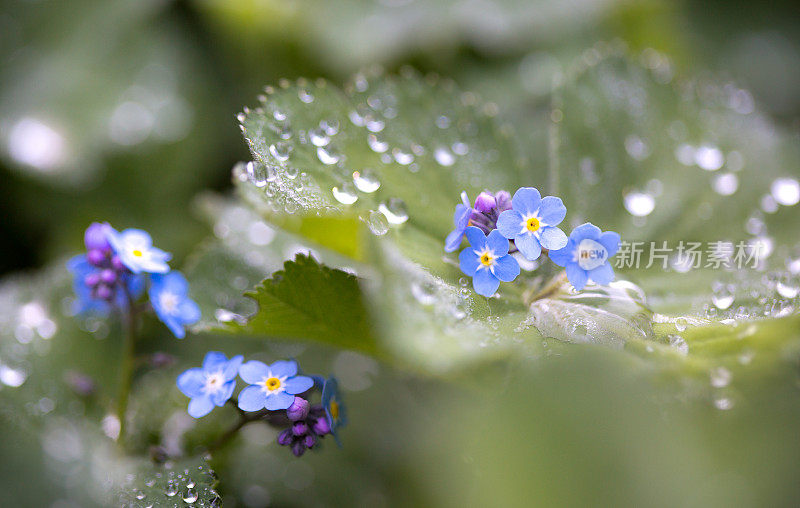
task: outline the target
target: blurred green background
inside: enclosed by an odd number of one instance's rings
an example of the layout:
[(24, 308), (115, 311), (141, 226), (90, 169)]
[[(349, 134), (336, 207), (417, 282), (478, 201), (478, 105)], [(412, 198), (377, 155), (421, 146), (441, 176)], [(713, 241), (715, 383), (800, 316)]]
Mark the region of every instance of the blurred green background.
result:
[[(83, 230), (90, 221), (105, 220), (116, 226), (148, 229), (160, 247), (173, 253), (178, 268), (211, 233), (197, 196), (230, 191), (231, 166), (251, 157), (237, 127), (236, 112), (281, 78), (324, 77), (339, 85), (360, 68), (376, 64), (392, 72), (406, 65), (448, 77), (499, 102), (505, 86), (539, 97), (550, 87), (538, 77), (541, 69), (575, 58), (597, 41), (621, 40), (636, 51), (652, 48), (669, 57), (675, 75), (706, 75), (747, 88), (756, 106), (800, 142), (800, 7), (794, 2), (611, 0), (530, 1), (498, 0), (72, 0), (3, 0), (0, 19), (0, 273), (18, 294), (60, 276), (36, 271), (81, 250)], [(690, 383), (668, 367), (661, 369), (619, 350), (554, 346), (545, 363), (490, 366), (453, 385), (416, 377), (352, 353), (289, 344), (225, 343), (226, 338), (204, 335), (179, 344), (154, 330), (144, 351), (167, 350), (181, 359), (178, 367), (144, 375), (134, 405), (163, 397), (179, 408), (185, 402), (170, 384), (179, 370), (200, 360), (207, 349), (272, 356), (301, 354), (306, 370), (339, 373), (351, 401), (351, 423), (341, 452), (333, 446), (297, 462), (272, 443), (274, 436), (264, 429), (248, 429), (234, 450), (214, 460), (226, 506), (506, 506), (510, 505), (789, 506), (800, 500), (799, 369), (796, 350), (778, 345), (769, 353), (782, 361), (746, 375), (725, 397), (690, 396), (674, 387)], [(80, 506), (94, 499), (77, 494), (82, 477), (66, 470), (90, 469), (97, 457), (70, 456), (57, 441), (82, 439), (81, 430), (67, 425), (62, 435), (45, 423), (43, 438), (17, 431), (0, 441), (0, 482), (5, 506)], [(59, 332), (73, 340), (53, 347), (70, 368), (102, 373), (94, 381), (114, 384), (114, 370), (102, 359), (115, 357), (117, 344), (93, 339), (76, 325), (59, 324)], [(142, 413), (139, 452), (159, 436), (185, 424), (176, 415)], [(757, 332), (756, 338), (789, 337), (785, 343), (797, 344), (799, 326), (796, 318)], [(230, 414), (222, 412), (192, 431), (213, 435)], [(102, 401), (81, 401), (87, 414), (102, 418)], [(717, 406), (747, 400), (729, 414)], [(8, 421), (24, 418), (0, 411)]]
[[(497, 72), (505, 80), (524, 80), (526, 89), (536, 91), (537, 81), (529, 75), (532, 62), (569, 58), (599, 40), (622, 39), (635, 49), (653, 48), (669, 55), (677, 73), (712, 73), (750, 89), (757, 103), (778, 121), (796, 127), (800, 110), (800, 11), (794, 2), (771, 2), (768, 8), (755, 2), (727, 1), (678, 2), (602, 0), (515, 2), (452, 2), (389, 0), (350, 1), (329, 5), (325, 2), (291, 0), (191, 1), (74, 1), (68, 5), (45, 1), (5, 1), (0, 16), (0, 58), (2, 62), (0, 105), (2, 241), (0, 273), (38, 266), (79, 246), (79, 233), (90, 220), (105, 219), (121, 227), (135, 224), (150, 231), (180, 259), (207, 233), (191, 211), (192, 198), (203, 189), (226, 189), (232, 163), (250, 158), (236, 126), (235, 114), (256, 97), (264, 86), (282, 78), (325, 77), (339, 83), (361, 67), (375, 62), (391, 70), (409, 63), (423, 71), (436, 71), (469, 88), (472, 78)], [(54, 143), (53, 151), (40, 154), (28, 133)], [(393, 16), (394, 7), (410, 14)]]

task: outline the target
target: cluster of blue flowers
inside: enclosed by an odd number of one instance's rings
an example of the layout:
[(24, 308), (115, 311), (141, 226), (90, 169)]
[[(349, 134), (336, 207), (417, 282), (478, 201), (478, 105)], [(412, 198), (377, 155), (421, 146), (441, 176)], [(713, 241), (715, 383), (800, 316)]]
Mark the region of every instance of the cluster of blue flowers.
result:
[(177, 338), (185, 337), (185, 327), (198, 321), (200, 317), (199, 306), (188, 297), (188, 282), (180, 272), (171, 270), (167, 262), (172, 258), (169, 254), (153, 246), (150, 234), (138, 229), (129, 229), (119, 232), (106, 223), (93, 223), (85, 230), (84, 241), (87, 252), (69, 259), (68, 267), (74, 276), (74, 288), (77, 298), (73, 311), (77, 314), (93, 314), (106, 315), (115, 309), (124, 312), (139, 300), (146, 289), (153, 311)]
[(517, 190), (512, 198), (506, 190), (495, 193), (481, 192), (471, 207), (466, 192), (461, 194), (462, 203), (456, 206), (454, 217), (455, 228), (445, 239), (445, 251), (452, 252), (458, 250), (465, 236), (471, 246), (461, 251), (459, 258), (461, 271), (473, 278), (474, 291), (488, 298), (496, 293), (501, 282), (512, 282), (520, 273), (520, 267), (515, 255), (520, 255), (529, 261), (536, 261), (544, 252), (556, 265), (565, 267), (568, 279), (576, 290), (582, 290), (589, 281), (602, 285), (608, 284), (614, 280), (614, 272), (608, 260), (619, 251), (620, 237), (616, 232), (603, 232), (591, 223), (584, 224), (574, 229), (569, 237), (557, 226), (566, 218), (566, 208), (560, 198), (552, 196), (542, 197), (537, 188), (525, 187)]
[[(177, 377), (177, 387), (189, 398), (188, 413), (195, 418), (199, 418), (230, 401), (245, 413), (254, 413), (248, 417), (252, 421), (262, 419), (270, 424), (286, 427), (278, 436), (277, 441), (280, 445), (288, 446), (298, 458), (308, 449), (314, 448), (325, 435), (332, 434), (338, 443), (337, 429), (346, 423), (346, 414), (335, 378), (324, 379), (318, 376), (307, 376), (298, 374), (298, 365), (294, 360), (278, 361), (268, 365), (259, 361), (244, 362), (241, 355), (229, 359), (221, 352), (208, 352), (201, 367), (189, 369)], [(239, 392), (238, 399), (232, 398), (236, 385), (237, 374), (248, 385)], [(321, 390), (321, 404), (310, 405), (309, 399), (314, 390)]]

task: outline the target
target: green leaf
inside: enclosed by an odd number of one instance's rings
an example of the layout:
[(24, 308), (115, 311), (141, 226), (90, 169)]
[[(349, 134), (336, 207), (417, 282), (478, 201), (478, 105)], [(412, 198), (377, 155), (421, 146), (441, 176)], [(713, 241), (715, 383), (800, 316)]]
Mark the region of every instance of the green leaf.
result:
[(170, 461), (163, 465), (143, 461), (133, 468), (134, 472), (128, 474), (124, 483), (118, 487), (117, 501), (125, 506), (136, 507), (160, 506), (180, 508), (188, 505), (203, 507), (221, 507), (221, 498), (214, 489), (218, 482), (216, 474), (207, 464), (205, 460), (198, 458), (188, 458), (177, 461)]
[[(540, 299), (531, 298), (548, 285), (553, 268), (528, 266), (514, 284), (503, 284), (497, 297), (488, 300), (473, 294), (453, 255), (443, 255), (442, 242), (452, 225), (452, 212), (462, 188), (472, 196), (484, 188), (513, 190), (529, 184), (562, 196), (569, 212), (565, 229), (590, 220), (602, 228), (619, 230), (626, 241), (688, 241), (766, 242), (774, 246), (772, 252), (785, 257), (786, 250), (775, 247), (786, 223), (798, 223), (798, 207), (784, 206), (769, 218), (758, 210), (777, 178), (784, 174), (782, 157), (797, 157), (785, 136), (756, 115), (731, 102), (740, 90), (692, 80), (678, 81), (670, 72), (669, 63), (651, 56), (643, 65), (617, 45), (597, 45), (592, 54), (567, 67), (546, 99), (512, 95), (499, 105), (483, 104), (475, 94), (460, 91), (452, 82), (403, 71), (400, 76), (360, 73), (340, 92), (323, 81), (283, 83), (279, 89), (268, 88), (260, 106), (241, 116), (243, 132), (256, 162), (236, 167), (233, 176), (242, 196), (268, 221), (302, 236), (302, 224), (333, 219), (349, 225), (360, 219), (372, 235), (347, 234), (319, 227), (308, 238), (321, 248), (344, 252), (342, 245), (350, 245), (379, 341), (401, 361), (439, 372), (473, 359), (490, 358), (523, 348), (529, 355), (540, 353), (542, 336), (568, 341), (620, 345), (640, 339), (674, 342), (651, 324), (690, 321), (697, 327), (715, 320), (762, 317), (765, 303), (773, 308), (765, 315), (780, 316), (792, 311), (790, 302), (775, 290), (777, 283), (763, 284), (764, 269), (786, 270), (775, 254), (757, 269), (685, 271), (672, 256), (664, 269), (619, 270), (620, 284), (574, 293), (562, 284)], [(749, 281), (733, 307), (715, 306), (737, 282)], [(750, 169), (750, 160), (763, 161), (763, 170)], [(673, 318), (651, 312), (652, 303), (657, 311), (675, 313)]]
[(307, 339), (374, 354), (378, 351), (363, 301), (357, 278), (351, 274), (321, 265), (310, 256), (299, 255), (292, 261), (286, 261), (283, 270), (274, 273), (246, 295), (254, 299), (258, 305), (258, 311), (245, 325), (234, 323), (230, 325), (232, 331), (252, 335), (265, 335), (278, 338)]

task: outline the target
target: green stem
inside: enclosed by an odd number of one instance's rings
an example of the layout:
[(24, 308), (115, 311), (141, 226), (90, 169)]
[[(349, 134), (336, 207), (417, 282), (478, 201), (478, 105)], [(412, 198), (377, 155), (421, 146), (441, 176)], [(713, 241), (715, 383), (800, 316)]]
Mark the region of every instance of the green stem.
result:
[(532, 291), (524, 295), (524, 300), (526, 305), (530, 305), (534, 302), (541, 299), (549, 297), (560, 291), (564, 284), (567, 280), (566, 271), (562, 271), (554, 277), (540, 290), (533, 295)]
[(239, 421), (229, 429), (210, 445), (205, 450), (210, 453), (218, 450), (230, 441), (236, 434), (242, 428), (249, 423), (257, 421), (263, 421), (268, 424), (276, 426), (285, 426), (289, 420), (265, 409), (257, 412), (247, 413), (240, 409), (236, 398), (232, 397), (227, 402), (235, 408), (239, 415)]
[(125, 292), (127, 304), (127, 309), (122, 316), (124, 331), (123, 355), (120, 370), (120, 377), (119, 389), (117, 399), (117, 414), (120, 424), (119, 442), (124, 443), (126, 427), (126, 417), (128, 401), (136, 362), (135, 352), (136, 330), (138, 310), (129, 291), (125, 288)]

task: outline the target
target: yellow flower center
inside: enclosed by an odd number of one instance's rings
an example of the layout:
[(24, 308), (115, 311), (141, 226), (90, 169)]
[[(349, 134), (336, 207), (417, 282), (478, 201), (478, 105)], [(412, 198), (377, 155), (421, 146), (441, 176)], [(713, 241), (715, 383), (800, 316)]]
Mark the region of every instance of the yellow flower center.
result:
[(491, 254), (487, 252), (483, 254), (482, 254), (480, 258), (480, 262), (485, 266), (490, 266), (493, 262), (494, 258), (490, 255)]
[(333, 400), (330, 401), (330, 406), (329, 408), (332, 419), (337, 420), (338, 420), (339, 416), (339, 406), (337, 402)]
[(526, 222), (526, 227), (529, 232), (535, 232), (539, 229), (541, 225), (539, 220), (535, 217), (530, 217)]
[(137, 249), (134, 249), (132, 252), (133, 255), (137, 257), (142, 257), (143, 254), (141, 250)]
[(278, 378), (274, 377), (269, 377), (264, 383), (266, 387), (269, 391), (273, 391), (281, 387), (281, 382)]

